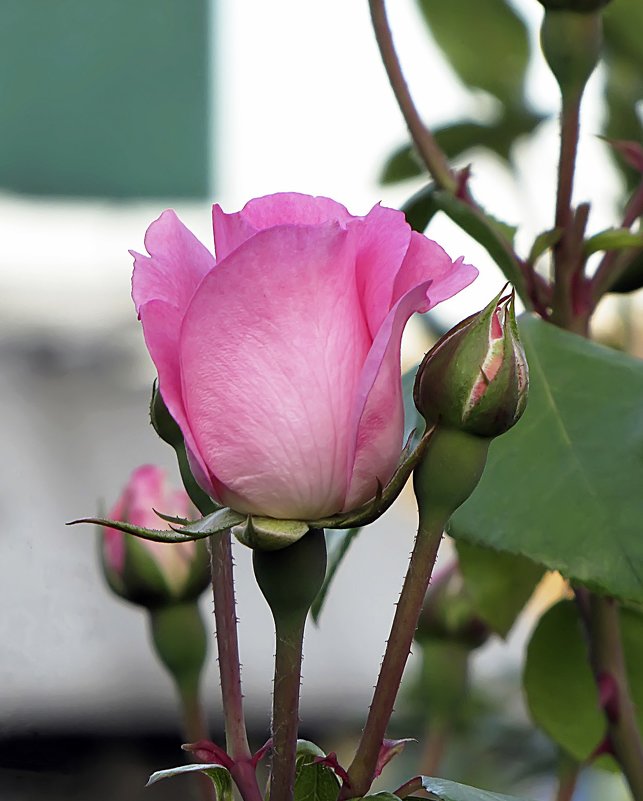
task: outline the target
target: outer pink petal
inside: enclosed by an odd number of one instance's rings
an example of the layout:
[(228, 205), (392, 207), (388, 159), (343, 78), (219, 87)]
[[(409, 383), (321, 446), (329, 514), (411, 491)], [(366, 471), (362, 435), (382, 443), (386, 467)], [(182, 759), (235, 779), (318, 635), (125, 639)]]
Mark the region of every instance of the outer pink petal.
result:
[(412, 231), (402, 212), (376, 205), (365, 218), (357, 218), (353, 224), (360, 234), (356, 275), (358, 288), (371, 335), (374, 339), (393, 303), (393, 289), (398, 271), (403, 263), (411, 238)]
[(193, 294), (201, 280), (214, 265), (214, 257), (183, 224), (172, 210), (166, 210), (148, 227), (145, 238), (145, 245), (150, 256), (135, 254), (135, 263), (132, 281), (132, 295), (138, 313), (142, 305), (152, 300), (162, 300), (182, 311), (186, 309)]
[(352, 475), (343, 509), (348, 512), (375, 496), (379, 481), (383, 486), (389, 481), (399, 460), (402, 448), (404, 417), (401, 382), (400, 354), (402, 333), (410, 316), (426, 304), (426, 294), (429, 282), (425, 282), (405, 295), (389, 314), (381, 327), (365, 362), (355, 403), (353, 421), (355, 436), (351, 470)]
[(345, 224), (353, 218), (344, 206), (329, 198), (312, 196), (296, 193), (278, 193), (249, 201), (239, 213), (225, 214), (217, 203), (212, 210), (215, 245), (217, 260), (223, 259), (258, 231), (281, 225), (317, 225), (333, 221)]
[(194, 457), (203, 472), (207, 472), (204, 462), (196, 450), (186, 417), (181, 392), (181, 382), (178, 346), (181, 325), (184, 313), (196, 289), (205, 275), (214, 267), (214, 257), (181, 222), (173, 211), (167, 210), (149, 226), (145, 238), (145, 244), (150, 256), (136, 254), (132, 286), (133, 298), (142, 323), (145, 341), (159, 376), (159, 389), (169, 411), (181, 429), (187, 444), (194, 452)]
[(182, 393), (182, 383), (179, 353), (180, 332), (184, 313), (167, 302), (157, 300), (144, 303), (139, 312), (146, 344), (157, 371), (160, 393), (171, 415), (181, 430), (194, 470), (195, 477), (204, 490), (215, 497), (219, 497), (216, 488), (209, 479), (209, 472), (205, 462), (198, 450), (187, 416)]
[(473, 281), (477, 275), (477, 269), (458, 260), (454, 263), (439, 246), (419, 234), (413, 233), (407, 254), (395, 282), (394, 293), (398, 298), (378, 332), (367, 358), (360, 379), (353, 420), (355, 435), (351, 481), (343, 510), (353, 509), (375, 495), (378, 479), (383, 485), (389, 480), (396, 466), (403, 443), (403, 407), (401, 389), (400, 351), (402, 334), (407, 321), (414, 312), (425, 312), (443, 300), (455, 294)]
[(346, 493), (350, 419), (357, 382), (370, 342), (354, 281), (355, 242), (352, 232), (330, 223), (319, 226), (278, 226), (257, 234), (236, 250), (203, 280), (185, 317), (181, 339), (183, 394), (194, 439), (211, 472), (227, 487), (221, 499), (240, 510), (285, 518), (309, 518), (340, 510)]
[(475, 280), (478, 274), (477, 268), (463, 263), (462, 257), (454, 262), (439, 244), (416, 232), (412, 232), (411, 239), (406, 255), (394, 283), (392, 302), (392, 306), (409, 290), (428, 279), (432, 282), (427, 295), (427, 306), (416, 311), (424, 312), (456, 294)]

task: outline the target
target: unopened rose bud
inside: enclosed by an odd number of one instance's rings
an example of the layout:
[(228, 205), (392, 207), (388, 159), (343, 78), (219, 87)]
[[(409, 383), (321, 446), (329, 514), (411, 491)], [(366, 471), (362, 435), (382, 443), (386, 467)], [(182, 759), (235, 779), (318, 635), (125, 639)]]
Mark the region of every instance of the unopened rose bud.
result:
[(526, 358), (519, 336), (515, 316), (514, 293), (503, 297), (498, 296), (484, 309), (465, 320), (442, 337), (426, 355), (418, 371), (414, 389), (414, 399), (416, 406), (429, 425), (437, 425), (485, 438), (492, 438), (505, 432), (517, 422), (526, 407), (528, 387), (528, 370)]
[[(603, 36), (602, 16), (592, 5), (600, 7), (603, 3), (591, 2), (575, 2), (568, 0), (565, 4), (547, 4), (540, 35), (542, 51), (549, 66), (560, 87), (563, 98), (579, 98), (582, 94), (584, 87), (600, 59)], [(571, 5), (588, 7), (570, 9)]]
[[(209, 561), (205, 543), (193, 541), (173, 544), (152, 542), (109, 528), (102, 528), (101, 554), (104, 572), (110, 588), (119, 596), (150, 609), (170, 604), (191, 601), (197, 598), (209, 583)], [(190, 516), (190, 502), (185, 492), (169, 486), (164, 471), (152, 465), (145, 465), (134, 471), (109, 517), (146, 528), (169, 528), (153, 510), (183, 518)]]

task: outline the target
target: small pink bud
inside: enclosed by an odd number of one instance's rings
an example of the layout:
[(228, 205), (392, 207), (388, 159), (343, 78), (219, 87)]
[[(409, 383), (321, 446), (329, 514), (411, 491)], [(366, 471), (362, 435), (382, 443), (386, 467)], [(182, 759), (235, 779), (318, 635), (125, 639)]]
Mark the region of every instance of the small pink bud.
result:
[(498, 296), (484, 309), (465, 320), (442, 337), (426, 355), (418, 371), (414, 391), (415, 404), (429, 424), (435, 424), (487, 438), (498, 436), (513, 426), (521, 416), (526, 405), (528, 388), (528, 367), (515, 319), (514, 293), (504, 297)]
[[(136, 603), (150, 607), (176, 601), (191, 600), (197, 597), (208, 584), (208, 565), (207, 554), (202, 544), (194, 541), (176, 544), (160, 543), (137, 538), (111, 528), (102, 528), (102, 546), (103, 566), (109, 585), (118, 595)], [(161, 521), (154, 510), (184, 518), (189, 516), (191, 508), (189, 498), (183, 490), (176, 490), (169, 485), (164, 470), (152, 465), (143, 465), (133, 472), (109, 517), (146, 528), (170, 528), (169, 524)]]

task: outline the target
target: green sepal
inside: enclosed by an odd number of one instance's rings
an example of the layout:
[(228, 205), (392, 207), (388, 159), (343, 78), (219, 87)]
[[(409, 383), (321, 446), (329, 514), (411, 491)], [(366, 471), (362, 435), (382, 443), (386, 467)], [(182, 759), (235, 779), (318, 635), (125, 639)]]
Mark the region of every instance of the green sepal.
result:
[(260, 517), (249, 515), (244, 522), (233, 527), (232, 532), (238, 541), (250, 548), (270, 551), (285, 548), (295, 543), (309, 531), (310, 527), (306, 522), (294, 520), (280, 520), (272, 518)]
[(213, 763), (209, 764), (194, 764), (184, 765), (174, 768), (154, 772), (150, 777), (146, 785), (149, 786), (161, 780), (179, 775), (201, 772), (208, 776), (212, 781), (215, 786), (217, 801), (233, 801), (232, 780), (229, 772), (224, 766)]
[(260, 589), (271, 609), (276, 621), (281, 621), (286, 618), (298, 618), (307, 614), (324, 580), (326, 565), (326, 547), (323, 529), (313, 529), (289, 547), (276, 550), (253, 550), (253, 564), (255, 576)]
[(165, 514), (155, 509), (151, 510), (162, 520), (173, 525), (184, 526), (190, 525), (193, 521), (187, 518)]
[(540, 233), (536, 238), (533, 243), (526, 261), (530, 265), (534, 265), (543, 254), (555, 246), (559, 242), (563, 232), (563, 228), (553, 228)]
[(138, 538), (161, 543), (178, 543), (201, 539), (213, 532), (197, 533), (183, 533), (183, 530), (157, 530), (144, 528), (120, 521), (116, 521), (104, 518), (82, 518), (65, 523), (67, 525), (74, 525), (80, 523), (88, 523), (96, 525), (115, 529)]
[(140, 527), (129, 523), (102, 518), (83, 518), (68, 522), (67, 525), (74, 525), (80, 523), (89, 523), (115, 529), (142, 539), (164, 543), (178, 543), (199, 540), (214, 534), (223, 532), (242, 522), (247, 516), (224, 507), (198, 520), (191, 522), (187, 525), (169, 530), (159, 530)]
[(245, 515), (225, 507), (218, 509), (210, 514), (181, 528), (173, 530), (180, 534), (189, 535), (189, 539), (198, 539), (225, 531), (240, 523), (244, 520)]
[(167, 408), (159, 391), (158, 383), (155, 379), (153, 386), (152, 396), (150, 404), (150, 420), (157, 434), (175, 450), (181, 478), (187, 493), (195, 507), (205, 516), (221, 508), (220, 504), (214, 502), (199, 485), (192, 473), (182, 433), (178, 425), (172, 417)]
[[(439, 801), (528, 801), (517, 797), (488, 791), (444, 779), (425, 776), (418, 776), (417, 778), (406, 783), (403, 787), (410, 792), (422, 789), (426, 791)], [(413, 799), (413, 797), (405, 793), (404, 798)]]
[(414, 448), (412, 446), (415, 436), (415, 432), (411, 433), (397, 469), (388, 484), (377, 493), (376, 497), (366, 503), (357, 509), (347, 513), (343, 513), (307, 522), (311, 528), (333, 528), (348, 529), (360, 527), (370, 524), (380, 517), (394, 502), (404, 487), (413, 470), (422, 457), (430, 438), (431, 430), (427, 430)]
[(585, 241), (583, 249), (585, 256), (589, 256), (596, 252), (603, 251), (610, 251), (626, 249), (631, 247), (638, 248), (643, 248), (643, 233), (633, 232), (626, 228), (614, 228), (607, 229), (594, 235)]

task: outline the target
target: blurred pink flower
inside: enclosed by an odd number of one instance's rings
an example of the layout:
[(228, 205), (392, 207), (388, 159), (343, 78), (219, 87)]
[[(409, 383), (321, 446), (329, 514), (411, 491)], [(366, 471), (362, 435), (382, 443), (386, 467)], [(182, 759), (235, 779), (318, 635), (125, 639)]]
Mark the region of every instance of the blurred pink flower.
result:
[(144, 243), (150, 256), (135, 254), (133, 296), (148, 348), (158, 371), (160, 393), (184, 436), (196, 478), (214, 498), (239, 511), (280, 518), (308, 519), (355, 508), (375, 495), (378, 483), (388, 482), (401, 455), (403, 430), (400, 357), (402, 331), (413, 312), (424, 312), (472, 283), (478, 271), (460, 260), (453, 262), (438, 244), (411, 230), (401, 212), (376, 205), (365, 217), (355, 217), (333, 200), (289, 193), (251, 200), (240, 213), (226, 214), (216, 204), (213, 209), (216, 260), (171, 211), (166, 211), (148, 229)]
[[(170, 526), (155, 514), (154, 509), (173, 516), (189, 517), (191, 506), (186, 491), (173, 489), (168, 482), (164, 470), (152, 465), (145, 465), (136, 469), (130, 477), (120, 497), (110, 512), (109, 519), (122, 521), (146, 528), (169, 530)], [(136, 538), (136, 543), (145, 549), (164, 580), (171, 595), (180, 596), (188, 583), (197, 554), (197, 545), (194, 541), (174, 544), (162, 543)], [(103, 528), (103, 555), (106, 567), (123, 580), (126, 567), (127, 547), (135, 538), (112, 528)]]

